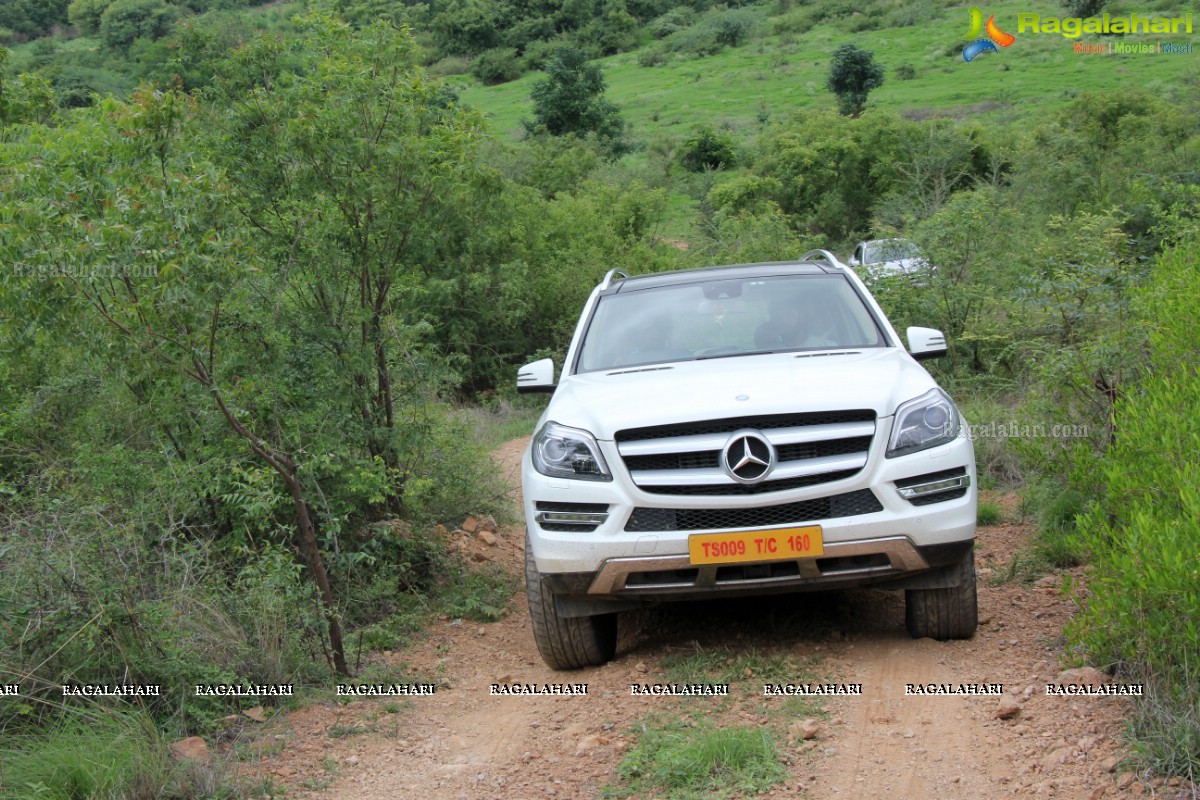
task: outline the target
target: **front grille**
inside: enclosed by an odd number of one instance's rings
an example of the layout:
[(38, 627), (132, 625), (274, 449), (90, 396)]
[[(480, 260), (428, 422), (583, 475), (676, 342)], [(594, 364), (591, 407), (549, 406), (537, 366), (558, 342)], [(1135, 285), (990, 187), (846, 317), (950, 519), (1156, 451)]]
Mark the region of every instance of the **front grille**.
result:
[[(666, 495), (756, 495), (831, 482), (855, 475), (865, 466), (875, 431), (875, 413), (870, 410), (843, 411), (728, 418), (624, 430), (617, 433), (615, 439), (624, 464), (635, 484), (645, 492)], [(776, 462), (772, 473), (759, 483), (744, 484), (727, 474), (720, 455), (735, 432), (745, 430), (758, 432), (775, 448)]]
[(864, 489), (852, 492), (788, 504), (750, 508), (704, 509), (635, 508), (625, 525), (625, 531), (633, 532), (741, 529), (772, 525), (785, 525), (860, 515), (882, 511), (882, 506), (870, 489)]
[(855, 475), (859, 469), (846, 470), (796, 478), (770, 481), (750, 485), (736, 484), (693, 486), (660, 486), (647, 490), (657, 494), (723, 496), (743, 496), (782, 491), (835, 481)]
[(745, 428), (764, 430), (809, 425), (865, 421), (874, 421), (875, 413), (870, 410), (822, 412), (764, 416), (738, 417), (698, 422), (682, 423), (624, 430), (617, 433), (615, 438), (618, 443), (639, 440), (677, 437), (708, 433), (730, 433)]

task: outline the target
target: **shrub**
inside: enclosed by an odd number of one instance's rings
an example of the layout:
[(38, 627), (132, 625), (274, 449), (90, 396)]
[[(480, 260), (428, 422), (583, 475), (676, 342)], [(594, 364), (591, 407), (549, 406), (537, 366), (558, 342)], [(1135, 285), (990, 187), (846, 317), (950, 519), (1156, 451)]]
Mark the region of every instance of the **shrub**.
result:
[(686, 6), (679, 6), (653, 20), (647, 25), (647, 29), (655, 39), (662, 39), (690, 27), (695, 22), (696, 16), (694, 10)]
[(101, 38), (107, 46), (124, 52), (136, 39), (143, 37), (157, 39), (167, 34), (177, 14), (175, 7), (167, 5), (163, 0), (115, 0), (101, 14), (99, 27)]
[(541, 40), (529, 42), (525, 47), (522, 56), (524, 65), (527, 70), (542, 70), (561, 48), (572, 46), (570, 40), (565, 37), (558, 37), (548, 40)]
[(902, 64), (896, 67), (895, 72), (897, 79), (902, 80), (911, 80), (916, 78), (916, 69), (910, 64)]
[(712, 27), (716, 41), (722, 45), (732, 47), (739, 46), (751, 32), (753, 25), (753, 19), (746, 15), (736, 15), (727, 14), (719, 17), (712, 22)]
[(649, 68), (663, 65), (667, 60), (667, 53), (660, 47), (647, 47), (640, 50), (637, 55), (637, 59), (639, 66)]
[(701, 128), (685, 141), (682, 156), (682, 163), (685, 169), (694, 172), (735, 167), (737, 160), (734, 142), (728, 133), (719, 133), (707, 126)]
[(635, 17), (628, 12), (624, 0), (605, 0), (599, 14), (576, 32), (576, 39), (581, 45), (601, 56), (627, 51), (638, 46), (638, 23)]
[[(197, 683), (284, 683), (310, 678), (322, 672), (309, 645), (315, 643), (319, 620), (305, 611), (313, 608), (310, 591), (293, 556), (279, 549), (243, 550), (221, 559), (212, 546), (148, 540), (125, 523), (114, 525), (111, 519), (121, 512), (80, 509), (68, 514), (29, 508), (23, 518), (0, 531), (0, 541), (6, 541), (6, 556), (0, 568), (0, 602), (19, 625), (0, 628), (0, 661), (30, 676), (30, 695), (54, 697), (54, 687), (63, 683), (160, 684), (162, 697), (146, 699), (146, 711), (185, 730), (202, 731), (208, 722), (237, 708), (227, 700), (194, 697), (186, 688)], [(0, 727), (13, 720), (0, 717)]]
[(1131, 728), (1139, 749), (1154, 768), (1171, 775), (1194, 774), (1200, 769), (1200, 636), (1200, 571), (1196, 566), (1195, 545), (1200, 539), (1200, 478), (1194, 444), (1200, 440), (1200, 416), (1189, 412), (1200, 393), (1200, 373), (1195, 358), (1195, 343), (1200, 340), (1200, 322), (1194, 312), (1194, 299), (1200, 290), (1200, 273), (1193, 267), (1200, 256), (1200, 242), (1193, 242), (1158, 260), (1153, 285), (1138, 298), (1142, 318), (1152, 326), (1149, 372), (1137, 388), (1117, 402), (1115, 425), (1119, 434), (1101, 463), (1103, 499), (1080, 519), (1080, 533), (1094, 557), (1086, 606), (1068, 628), (1068, 637), (1100, 665), (1113, 667), (1120, 677), (1145, 683), (1147, 695), (1139, 700)]
[(809, 32), (816, 24), (811, 9), (801, 8), (771, 19), (771, 32), (776, 35), (803, 34)]
[(1001, 520), (1003, 515), (1000, 506), (993, 501), (979, 501), (977, 511), (977, 524), (981, 526), (990, 526), (998, 524)]
[(476, 57), (471, 67), (471, 73), (482, 83), (486, 85), (496, 85), (508, 82), (520, 77), (523, 71), (522, 65), (518, 59), (516, 50), (512, 48), (496, 48), (485, 51)]
[(472, 63), (466, 56), (448, 56), (439, 60), (428, 68), (429, 74), (440, 76), (446, 76), (467, 74), (472, 71)]
[(0, 796), (7, 798), (29, 797), (48, 798), (124, 798), (131, 800), (165, 797), (177, 798), (229, 796), (218, 790), (224, 782), (223, 766), (200, 765), (193, 762), (178, 763), (173, 760), (166, 740), (145, 715), (136, 711), (86, 708), (76, 710), (55, 722), (44, 735), (12, 738), (0, 750), (0, 760), (5, 766), (0, 782)]
[(724, 47), (717, 39), (715, 31), (708, 27), (698, 25), (678, 32), (665, 39), (666, 46), (673, 52), (699, 57), (710, 56), (719, 52)]
[(77, 27), (83, 34), (94, 34), (99, 30), (101, 18), (103, 13), (114, 0), (73, 0), (68, 7), (68, 17), (71, 23)]
[(876, 30), (883, 26), (883, 22), (879, 17), (872, 14), (856, 14), (851, 17), (849, 23), (845, 26), (850, 33), (857, 33)]

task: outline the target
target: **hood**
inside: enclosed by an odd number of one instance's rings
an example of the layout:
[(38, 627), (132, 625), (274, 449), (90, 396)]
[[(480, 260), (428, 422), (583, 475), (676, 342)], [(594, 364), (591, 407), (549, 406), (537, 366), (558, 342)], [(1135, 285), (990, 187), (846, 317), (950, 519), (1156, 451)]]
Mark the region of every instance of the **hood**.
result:
[(571, 427), (586, 429), (600, 439), (611, 440), (617, 431), (630, 428), (734, 417), (872, 408), (878, 417), (892, 416), (899, 404), (920, 395), (937, 385), (930, 375), (902, 349), (889, 347), (850, 352), (837, 351), (770, 354), (707, 359), (569, 376), (559, 384), (544, 417)]
[(907, 274), (919, 271), (925, 268), (925, 262), (923, 258), (918, 257), (898, 259), (875, 263), (868, 265), (870, 269), (880, 272), (902, 272)]

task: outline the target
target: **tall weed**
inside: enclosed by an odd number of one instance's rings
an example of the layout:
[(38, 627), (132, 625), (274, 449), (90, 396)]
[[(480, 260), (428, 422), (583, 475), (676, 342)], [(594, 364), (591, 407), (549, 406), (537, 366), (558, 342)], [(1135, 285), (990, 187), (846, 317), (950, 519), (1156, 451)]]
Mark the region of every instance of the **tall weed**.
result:
[(1200, 371), (1195, 344), (1200, 340), (1200, 322), (1194, 312), (1200, 277), (1194, 266), (1200, 255), (1198, 242), (1160, 258), (1150, 287), (1140, 295), (1136, 310), (1150, 327), (1150, 363), (1144, 380), (1117, 403), (1114, 421), (1116, 438), (1099, 465), (1103, 499), (1079, 518), (1079, 532), (1094, 557), (1086, 607), (1069, 628), (1069, 636), (1090, 658), (1115, 670), (1124, 679), (1146, 683), (1147, 692), (1133, 717), (1132, 734), (1151, 766), (1166, 773), (1196, 775), (1200, 770), (1200, 575), (1195, 548), (1200, 539), (1200, 467), (1196, 443), (1200, 441), (1200, 417), (1191, 411), (1200, 392)]

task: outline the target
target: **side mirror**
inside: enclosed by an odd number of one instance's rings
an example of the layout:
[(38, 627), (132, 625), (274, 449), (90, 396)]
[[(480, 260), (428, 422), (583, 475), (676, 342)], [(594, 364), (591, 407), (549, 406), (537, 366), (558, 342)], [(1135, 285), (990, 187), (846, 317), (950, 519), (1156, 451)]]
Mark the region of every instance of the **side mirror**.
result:
[(908, 327), (907, 334), (909, 352), (916, 360), (920, 361), (945, 356), (947, 348), (944, 334), (939, 330), (921, 327)]
[(553, 380), (553, 359), (546, 358), (521, 367), (518, 371), (517, 380), (517, 393), (553, 393), (556, 387)]
[(856, 253), (849, 258), (848, 263), (851, 266), (862, 266)]

